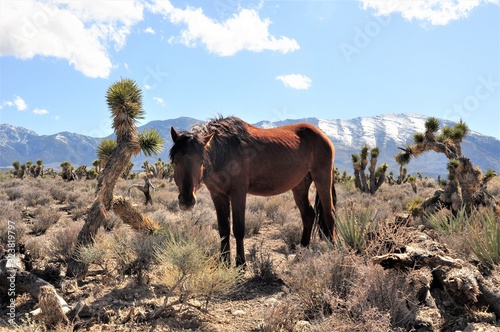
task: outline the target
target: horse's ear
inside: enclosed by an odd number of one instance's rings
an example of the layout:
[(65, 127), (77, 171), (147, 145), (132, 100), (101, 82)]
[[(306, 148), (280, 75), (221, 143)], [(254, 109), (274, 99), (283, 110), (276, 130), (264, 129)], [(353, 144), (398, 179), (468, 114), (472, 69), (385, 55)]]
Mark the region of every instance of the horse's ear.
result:
[(207, 147), (209, 146), (212, 139), (215, 135), (215, 133), (211, 133), (211, 134), (204, 136), (202, 139), (204, 143), (204, 146)]
[(179, 137), (179, 134), (175, 131), (174, 127), (171, 127), (171, 136), (174, 143), (176, 143)]

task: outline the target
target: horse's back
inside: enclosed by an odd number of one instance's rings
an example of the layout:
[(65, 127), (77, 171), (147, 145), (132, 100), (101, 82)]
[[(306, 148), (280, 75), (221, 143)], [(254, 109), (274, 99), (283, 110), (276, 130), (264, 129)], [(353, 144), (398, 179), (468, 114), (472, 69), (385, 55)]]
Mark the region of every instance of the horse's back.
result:
[(247, 146), (249, 170), (249, 192), (256, 194), (269, 195), (276, 194), (290, 190), (300, 183), (311, 170), (321, 168), (333, 168), (334, 150), (333, 145), (329, 139), (320, 129), (309, 123), (299, 123), (268, 129), (262, 129), (249, 125), (248, 131), (252, 139)]

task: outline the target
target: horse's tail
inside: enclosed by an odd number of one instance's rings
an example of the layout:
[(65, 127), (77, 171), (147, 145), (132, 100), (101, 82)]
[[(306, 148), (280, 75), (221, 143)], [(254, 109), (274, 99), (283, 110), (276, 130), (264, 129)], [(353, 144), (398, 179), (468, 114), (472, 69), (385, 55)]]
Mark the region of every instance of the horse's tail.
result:
[[(335, 225), (333, 225), (334, 229), (330, 229), (326, 223), (324, 217), (323, 209), (322, 204), (317, 191), (316, 192), (315, 203), (314, 207), (315, 213), (315, 222), (319, 228), (320, 238), (331, 238), (332, 233), (334, 237), (336, 236), (335, 231)], [(334, 182), (332, 182), (332, 189), (331, 187), (332, 195), (332, 200), (334, 211), (333, 210), (334, 215), (337, 205), (337, 199), (335, 187)], [(333, 239), (331, 240), (336, 240), (333, 238)]]

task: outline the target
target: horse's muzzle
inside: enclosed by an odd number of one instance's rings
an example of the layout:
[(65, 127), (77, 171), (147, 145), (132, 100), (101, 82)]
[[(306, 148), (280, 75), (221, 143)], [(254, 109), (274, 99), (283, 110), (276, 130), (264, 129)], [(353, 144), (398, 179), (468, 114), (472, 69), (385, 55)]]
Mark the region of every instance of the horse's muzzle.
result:
[(190, 197), (184, 197), (183, 195), (179, 195), (178, 197), (179, 207), (182, 211), (188, 211), (192, 209), (196, 203), (196, 197), (193, 195), (188, 196)]

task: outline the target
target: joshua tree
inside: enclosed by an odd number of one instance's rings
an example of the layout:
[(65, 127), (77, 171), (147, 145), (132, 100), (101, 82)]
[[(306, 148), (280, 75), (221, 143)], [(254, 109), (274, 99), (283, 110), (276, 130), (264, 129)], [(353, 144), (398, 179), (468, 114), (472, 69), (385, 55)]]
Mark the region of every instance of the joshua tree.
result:
[(448, 180), (442, 190), (438, 190), (434, 195), (423, 202), (422, 207), (423, 210), (434, 210), (442, 206), (449, 208), (456, 214), (463, 207), (469, 213), (474, 206), (484, 205), (490, 206), (495, 209), (497, 204), (494, 198), (486, 191), (487, 183), (493, 176), (495, 172), (487, 172), (484, 176), (479, 168), (473, 166), (470, 160), (462, 154), (461, 143), (468, 133), (469, 129), (465, 123), (461, 121), (452, 127), (448, 126), (443, 127), (440, 134), (437, 134), (440, 128), (440, 124), (436, 118), (432, 117), (425, 122), (425, 132), (414, 134), (414, 145), (399, 149), (404, 151), (395, 158), (410, 161), (411, 157), (417, 157), (428, 151), (434, 151), (438, 153), (443, 153), (449, 160), (447, 166), (448, 172)]
[(23, 178), (24, 177), (24, 173), (21, 172), (21, 166), (20, 162), (16, 160), (17, 161), (14, 161), (12, 165), (14, 168), (13, 172), (12, 170), (14, 176), (19, 178)]
[(370, 153), (369, 180), (367, 180), (365, 172), (366, 167), (368, 164), (368, 153), (370, 149), (366, 144), (361, 150), (360, 154), (352, 154), (351, 156), (354, 169), (355, 183), (356, 187), (364, 192), (374, 194), (385, 181), (385, 174), (388, 168), (387, 162), (376, 168), (377, 160), (378, 162), (379, 148), (377, 147), (371, 149)]
[(80, 165), (74, 172), (78, 179), (79, 180), (80, 180), (87, 177), (87, 166), (85, 165)]
[(152, 191), (157, 190), (146, 175), (143, 180), (145, 181), (144, 185), (136, 184), (134, 184), (128, 187), (128, 193), (130, 196), (130, 191), (132, 188), (136, 188), (143, 192), (145, 196), (145, 205), (149, 204), (153, 205), (153, 202), (152, 197), (150, 191), (151, 187), (154, 190)]
[(44, 168), (42, 159), (38, 159), (36, 162), (35, 174), (35, 178), (39, 176), (43, 177), (44, 173)]
[(70, 181), (77, 180), (77, 177), (74, 171), (74, 168), (69, 161), (65, 161), (61, 163), (60, 166), (62, 168), (60, 176), (64, 179), (62, 180)]
[[(116, 146), (111, 152), (98, 179), (96, 198), (88, 214), (84, 225), (78, 236), (77, 243), (77, 249), (93, 245), (96, 233), (105, 220), (111, 208), (123, 219), (130, 218), (138, 218), (142, 222), (147, 222), (148, 218), (143, 216), (131, 207), (129, 203), (121, 198), (113, 198), (113, 191), (118, 179), (123, 173), (130, 161), (131, 157), (137, 155), (141, 150), (147, 155), (157, 154), (163, 149), (163, 141), (160, 135), (140, 135), (136, 126), (136, 121), (144, 117), (144, 111), (142, 107), (142, 94), (136, 83), (129, 79), (122, 79), (108, 87), (106, 98), (113, 120), (113, 125), (116, 135)], [(70, 277), (81, 277), (85, 275), (89, 265), (73, 257), (69, 262), (66, 275)]]

